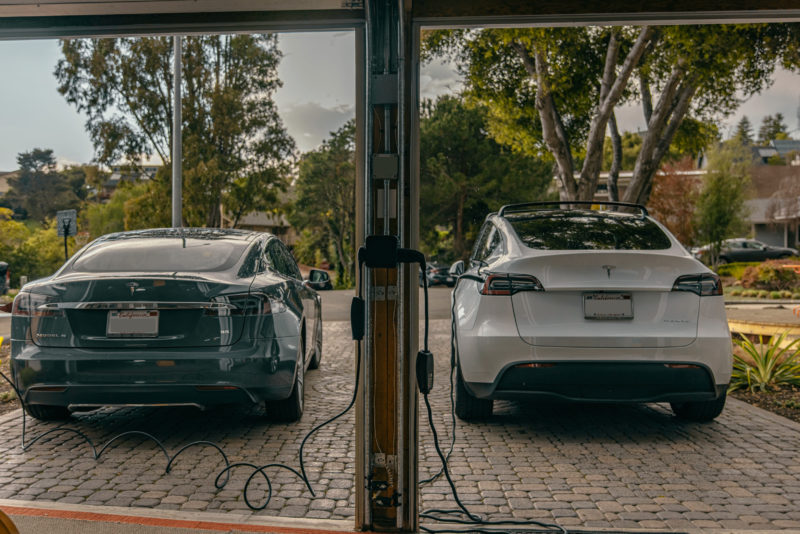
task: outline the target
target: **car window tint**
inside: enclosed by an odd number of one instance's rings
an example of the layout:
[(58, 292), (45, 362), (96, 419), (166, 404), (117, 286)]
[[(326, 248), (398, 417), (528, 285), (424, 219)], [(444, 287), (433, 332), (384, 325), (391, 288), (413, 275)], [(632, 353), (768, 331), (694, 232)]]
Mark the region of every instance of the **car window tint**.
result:
[(254, 244), (248, 251), (239, 271), (238, 276), (241, 277), (250, 277), (261, 271), (263, 267), (261, 263), (261, 249), (260, 244)]
[(279, 244), (279, 249), (283, 258), (284, 263), (287, 275), (298, 280), (302, 279), (302, 275), (292, 255), (289, 251), (283, 244)]
[(269, 267), (273, 271), (288, 277), (288, 274), (284, 259), (279, 250), (277, 240), (273, 240), (267, 245), (265, 253)]
[(584, 212), (560, 212), (538, 215), (520, 215), (506, 217), (524, 244), (530, 248), (546, 250), (662, 250), (671, 248), (671, 242), (666, 234), (651, 220), (623, 214), (588, 214)]
[(241, 257), (248, 247), (249, 243), (245, 241), (218, 239), (207, 239), (188, 237), (171, 237), (167, 238), (146, 238), (104, 242), (89, 248), (73, 263), (72, 269), (76, 271), (93, 272), (203, 272), (220, 271), (230, 269)]

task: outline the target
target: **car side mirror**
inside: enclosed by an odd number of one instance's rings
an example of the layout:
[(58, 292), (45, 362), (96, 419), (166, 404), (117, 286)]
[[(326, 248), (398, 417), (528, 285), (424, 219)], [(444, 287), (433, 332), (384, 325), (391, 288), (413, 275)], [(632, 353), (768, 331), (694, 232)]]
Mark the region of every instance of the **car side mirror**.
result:
[(449, 274), (457, 276), (460, 276), (464, 271), (464, 264), (463, 260), (460, 260), (452, 264), (449, 270)]

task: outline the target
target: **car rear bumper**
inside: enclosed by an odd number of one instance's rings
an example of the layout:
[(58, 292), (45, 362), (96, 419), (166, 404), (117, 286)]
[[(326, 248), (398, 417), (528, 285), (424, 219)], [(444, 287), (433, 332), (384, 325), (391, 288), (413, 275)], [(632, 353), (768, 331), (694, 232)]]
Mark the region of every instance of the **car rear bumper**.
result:
[(288, 337), (242, 343), (219, 350), (201, 349), (139, 350), (56, 349), (41, 347), (29, 342), (12, 340), (12, 375), (26, 403), (72, 407), (119, 405), (194, 405), (202, 407), (233, 402), (255, 402), (288, 398), (293, 387), (299, 338)]
[(490, 399), (536, 399), (597, 402), (682, 402), (717, 399), (727, 388), (727, 384), (716, 384), (710, 370), (705, 366), (694, 363), (634, 362), (544, 362), (536, 361), (507, 366), (492, 383), (466, 382), (467, 387), (475, 397)]

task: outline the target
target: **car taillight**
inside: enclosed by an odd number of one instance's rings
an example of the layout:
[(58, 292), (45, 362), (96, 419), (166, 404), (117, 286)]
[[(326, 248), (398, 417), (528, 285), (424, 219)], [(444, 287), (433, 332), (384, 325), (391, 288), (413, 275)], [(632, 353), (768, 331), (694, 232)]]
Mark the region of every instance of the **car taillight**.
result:
[[(254, 293), (245, 295), (234, 295), (227, 298), (230, 305), (226, 311), (231, 315), (263, 315), (279, 313), (286, 311), (286, 305), (281, 301), (276, 299), (272, 299), (263, 294)], [(218, 308), (210, 307), (205, 309), (206, 315), (220, 315), (223, 308)]]
[(491, 273), (486, 278), (480, 292), (483, 295), (512, 295), (519, 292), (528, 291), (545, 291), (539, 280), (533, 276), (520, 274)]
[(686, 291), (694, 293), (700, 296), (717, 296), (723, 294), (722, 284), (720, 278), (716, 274), (710, 273), (705, 273), (701, 274), (679, 276), (674, 283), (672, 291)]
[(37, 317), (44, 317), (63, 316), (63, 311), (53, 297), (29, 292), (20, 292), (15, 298), (13, 302), (12, 311), (12, 316)]

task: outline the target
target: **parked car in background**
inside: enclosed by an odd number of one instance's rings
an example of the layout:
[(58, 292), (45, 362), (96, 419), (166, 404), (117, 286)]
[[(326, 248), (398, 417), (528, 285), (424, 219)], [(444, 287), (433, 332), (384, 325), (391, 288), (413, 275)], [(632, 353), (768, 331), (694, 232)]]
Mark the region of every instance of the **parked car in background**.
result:
[(488, 216), (478, 236), (469, 263), (453, 292), (453, 329), (457, 360), (455, 410), (460, 419), (473, 420), (491, 416), (494, 399), (535, 399), (604, 402), (669, 402), (677, 417), (705, 421), (713, 419), (723, 411), (732, 370), (732, 349), (719, 277), (690, 255), (667, 229), (647, 215), (645, 207), (608, 202), (606, 211), (593, 210), (589, 202), (511, 204)]
[[(792, 248), (780, 247), (765, 244), (757, 240), (741, 238), (724, 240), (723, 242), (719, 257), (718, 264), (723, 264), (735, 262), (746, 262), (763, 261), (771, 259), (777, 259), (788, 258), (794, 256), (798, 256), (798, 250)], [(708, 264), (711, 260), (710, 255), (710, 245), (706, 245), (692, 250), (692, 254), (701, 261)]]
[(66, 418), (72, 411), (107, 406), (146, 405), (192, 405), (200, 408), (225, 403), (264, 404), (267, 416), (280, 421), (298, 421), (304, 410), (304, 378), (306, 369), (319, 367), (322, 354), (322, 331), (320, 297), (303, 283), (298, 266), (285, 246), (274, 235), (238, 230), (173, 228), (117, 233), (98, 238), (80, 250), (52, 276), (27, 284), (14, 300), (11, 325), (11, 365), (13, 378), (31, 416), (44, 420)]
[(8, 263), (0, 261), (0, 295), (5, 295), (9, 289), (10, 283), (10, 276), (9, 267)]
[(332, 290), (333, 286), (329, 275), (326, 271), (314, 269), (312, 269), (309, 274), (309, 278), (305, 281), (307, 286), (317, 290)]
[(423, 276), (427, 277), (428, 286), (430, 287), (438, 285), (446, 285), (451, 288), (455, 283), (455, 277), (449, 272), (450, 266), (442, 264), (438, 262), (427, 263), (425, 273), (420, 269), (419, 278), (419, 284), (421, 288), (423, 285)]

